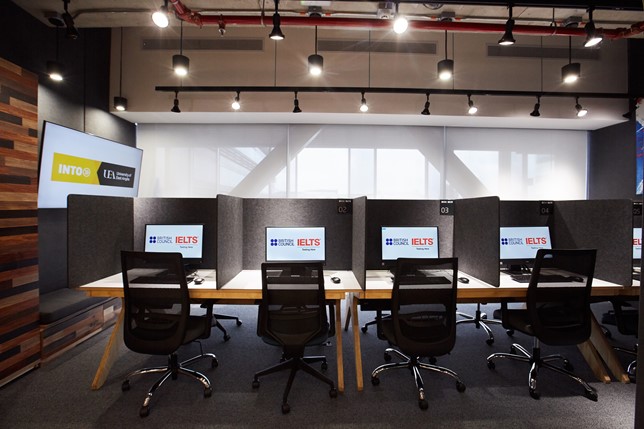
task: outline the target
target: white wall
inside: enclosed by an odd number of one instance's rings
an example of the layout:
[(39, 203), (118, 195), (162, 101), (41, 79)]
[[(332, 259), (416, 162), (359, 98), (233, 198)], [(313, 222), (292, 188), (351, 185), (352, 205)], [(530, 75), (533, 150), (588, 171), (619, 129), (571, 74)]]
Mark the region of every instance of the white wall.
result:
[(137, 129), (137, 144), (144, 152), (139, 197), (213, 197), (220, 194), (248, 197), (344, 198), (365, 195), (370, 198), (416, 199), (460, 198), (496, 195), (503, 199), (584, 199), (586, 195), (586, 132), (580, 131), (341, 125), (186, 125), (140, 124)]

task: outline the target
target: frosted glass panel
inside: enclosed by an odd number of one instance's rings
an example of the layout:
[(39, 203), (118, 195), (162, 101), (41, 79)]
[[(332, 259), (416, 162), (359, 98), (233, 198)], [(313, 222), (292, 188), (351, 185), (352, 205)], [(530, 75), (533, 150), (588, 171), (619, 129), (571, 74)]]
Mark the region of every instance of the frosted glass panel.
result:
[(376, 182), (377, 190), (376, 198), (383, 199), (401, 198), (410, 199), (419, 199), (426, 198), (426, 184), (425, 157), (418, 150), (412, 149), (379, 149), (377, 152), (377, 178)]

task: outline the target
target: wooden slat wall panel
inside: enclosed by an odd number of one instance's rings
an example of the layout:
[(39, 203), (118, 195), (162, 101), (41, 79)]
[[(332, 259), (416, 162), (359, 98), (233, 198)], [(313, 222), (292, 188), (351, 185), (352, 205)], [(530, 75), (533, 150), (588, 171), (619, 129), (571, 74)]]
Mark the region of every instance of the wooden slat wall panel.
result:
[(36, 75), (0, 58), (0, 386), (40, 363), (40, 338), (39, 323), (37, 190), (38, 148), (37, 129), (38, 125), (37, 104), (38, 79)]

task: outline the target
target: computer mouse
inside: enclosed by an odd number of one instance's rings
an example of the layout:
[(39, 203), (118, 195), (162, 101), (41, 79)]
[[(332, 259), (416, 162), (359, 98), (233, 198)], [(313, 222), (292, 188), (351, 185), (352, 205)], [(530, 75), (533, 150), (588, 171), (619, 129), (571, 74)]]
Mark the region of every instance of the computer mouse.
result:
[(582, 277), (576, 276), (570, 276), (569, 279), (574, 282), (584, 282), (584, 279)]
[(338, 277), (332, 277), (330, 278), (333, 283), (337, 284), (341, 282), (341, 279)]
[(459, 282), (464, 283), (469, 283), (469, 278), (465, 277), (459, 277), (458, 280)]
[(194, 279), (194, 283), (197, 284), (201, 284), (205, 281), (203, 280), (205, 279), (198, 277)]

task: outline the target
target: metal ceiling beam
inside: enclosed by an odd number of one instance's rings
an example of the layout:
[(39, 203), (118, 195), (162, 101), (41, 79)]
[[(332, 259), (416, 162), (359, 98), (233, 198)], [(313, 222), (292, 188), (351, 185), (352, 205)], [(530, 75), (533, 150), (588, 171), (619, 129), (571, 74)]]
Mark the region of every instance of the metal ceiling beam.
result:
[[(467, 5), (507, 7), (510, 2), (515, 7), (547, 8), (568, 9), (588, 9), (591, 5), (597, 10), (601, 9), (610, 10), (640, 11), (644, 10), (644, 2), (641, 0), (622, 0), (616, 1), (604, 0), (600, 1), (590, 0), (565, 0), (560, 2), (554, 1), (515, 1), (481, 0), (472, 1), (462, 0), (443, 0), (435, 3), (447, 5)], [(402, 4), (424, 4), (428, 3), (427, 1), (413, 0), (395, 0)], [(337, 2), (362, 3), (380, 3), (376, 1), (364, 0), (333, 0)]]

